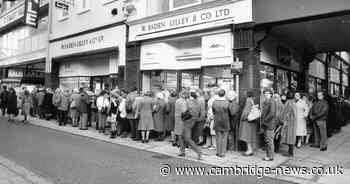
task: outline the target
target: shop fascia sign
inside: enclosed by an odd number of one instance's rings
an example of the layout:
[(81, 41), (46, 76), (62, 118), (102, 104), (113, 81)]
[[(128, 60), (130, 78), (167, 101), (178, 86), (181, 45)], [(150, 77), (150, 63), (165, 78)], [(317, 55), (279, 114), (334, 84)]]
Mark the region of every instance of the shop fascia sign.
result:
[(136, 25), (136, 36), (143, 36), (148, 34), (172, 30), (186, 27), (191, 26), (200, 25), (208, 23), (220, 21), (225, 20), (232, 20), (233, 22), (234, 14), (232, 4), (221, 6), (208, 9), (190, 13), (176, 16), (163, 19), (143, 24)]
[(0, 16), (0, 28), (3, 29), (8, 25), (18, 20), (21, 20), (26, 24), (33, 27), (37, 27), (38, 21), (39, 1), (40, 0), (25, 0), (24, 3), (19, 4), (19, 5)]

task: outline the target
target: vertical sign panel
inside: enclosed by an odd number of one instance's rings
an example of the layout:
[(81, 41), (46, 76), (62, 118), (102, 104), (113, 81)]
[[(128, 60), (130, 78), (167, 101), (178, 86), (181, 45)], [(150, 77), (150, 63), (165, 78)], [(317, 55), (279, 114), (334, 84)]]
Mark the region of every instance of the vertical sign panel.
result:
[(39, 4), (39, 0), (26, 0), (25, 9), (25, 24), (33, 27), (37, 27), (38, 23), (38, 18)]

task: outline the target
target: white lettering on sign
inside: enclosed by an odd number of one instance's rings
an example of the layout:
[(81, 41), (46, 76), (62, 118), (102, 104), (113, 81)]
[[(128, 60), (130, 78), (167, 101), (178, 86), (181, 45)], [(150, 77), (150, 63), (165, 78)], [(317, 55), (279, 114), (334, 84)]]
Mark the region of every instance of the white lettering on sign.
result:
[(186, 14), (174, 17), (175, 18), (168, 18), (164, 20), (155, 21), (150, 23), (144, 24), (143, 23), (140, 27), (141, 31), (140, 30), (139, 35), (147, 34), (166, 30), (177, 28), (194, 25), (206, 23), (213, 21), (217, 21), (227, 19), (233, 19), (233, 14), (232, 10), (228, 7), (220, 7), (218, 8), (214, 8), (207, 10), (199, 11), (194, 13)]
[(103, 42), (104, 40), (104, 36), (102, 35), (98, 36), (96, 36), (89, 39), (77, 40), (72, 42), (66, 43), (62, 43), (61, 45), (61, 49), (72, 49), (82, 47), (89, 45), (92, 45)]

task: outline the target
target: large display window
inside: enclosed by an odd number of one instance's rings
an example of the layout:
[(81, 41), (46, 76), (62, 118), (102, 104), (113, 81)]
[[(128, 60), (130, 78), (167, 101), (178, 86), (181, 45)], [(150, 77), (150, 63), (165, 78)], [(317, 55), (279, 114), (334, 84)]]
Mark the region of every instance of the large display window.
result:
[(181, 74), (181, 88), (187, 88), (196, 89), (200, 88), (200, 71), (198, 70), (192, 70), (190, 71), (182, 71)]
[(218, 67), (207, 67), (203, 69), (203, 77), (202, 75), (203, 83), (203, 88), (205, 89), (209, 89), (214, 86), (218, 87), (222, 89), (229, 90), (237, 90), (236, 87), (236, 77), (238, 76), (233, 76), (231, 73), (231, 71), (230, 66), (220, 66)]
[(151, 73), (150, 71), (151, 78), (150, 83), (151, 81), (151, 88), (152, 90), (169, 89), (174, 89), (176, 90), (178, 86), (178, 75), (176, 71), (152, 71)]
[(289, 76), (288, 71), (280, 69), (277, 69), (276, 81), (277, 93), (280, 93), (281, 94), (284, 89), (288, 89), (289, 87)]

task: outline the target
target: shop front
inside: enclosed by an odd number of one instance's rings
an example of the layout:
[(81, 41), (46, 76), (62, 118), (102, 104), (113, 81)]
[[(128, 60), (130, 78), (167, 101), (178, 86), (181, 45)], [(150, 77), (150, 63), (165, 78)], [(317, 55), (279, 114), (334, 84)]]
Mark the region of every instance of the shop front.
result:
[(105, 90), (112, 89), (123, 84), (124, 74), (120, 70), (121, 67), (125, 66), (125, 47), (126, 27), (124, 25), (114, 27), (82, 35), (56, 42), (50, 43), (50, 52), (52, 73), (57, 75), (58, 77), (57, 83), (60, 88), (69, 90), (81, 88), (87, 88), (94, 91), (97, 90)]
[(231, 69), (231, 65), (234, 60), (234, 55), (233, 51), (234, 47), (234, 23), (242, 23), (251, 21), (251, 7), (248, 1), (241, 1), (233, 3), (232, 1), (222, 1), (223, 3), (218, 2), (206, 4), (198, 7), (183, 9), (182, 14), (169, 12), (153, 18), (129, 23), (130, 27), (129, 31), (129, 41), (141, 41), (140, 68), (142, 75), (142, 91), (152, 91), (162, 89), (173, 89), (178, 91), (185, 88), (195, 89), (200, 88), (205, 90), (214, 87), (219, 87), (228, 90), (238, 90), (239, 75), (232, 74)]
[(272, 35), (261, 44), (261, 51), (260, 59), (261, 63), (260, 68), (260, 72), (261, 88), (273, 88), (277, 93), (281, 93), (285, 90), (292, 90), (294, 91), (298, 89), (299, 73), (299, 63), (296, 58), (298, 54), (297, 51), (294, 50), (285, 43), (276, 39)]

